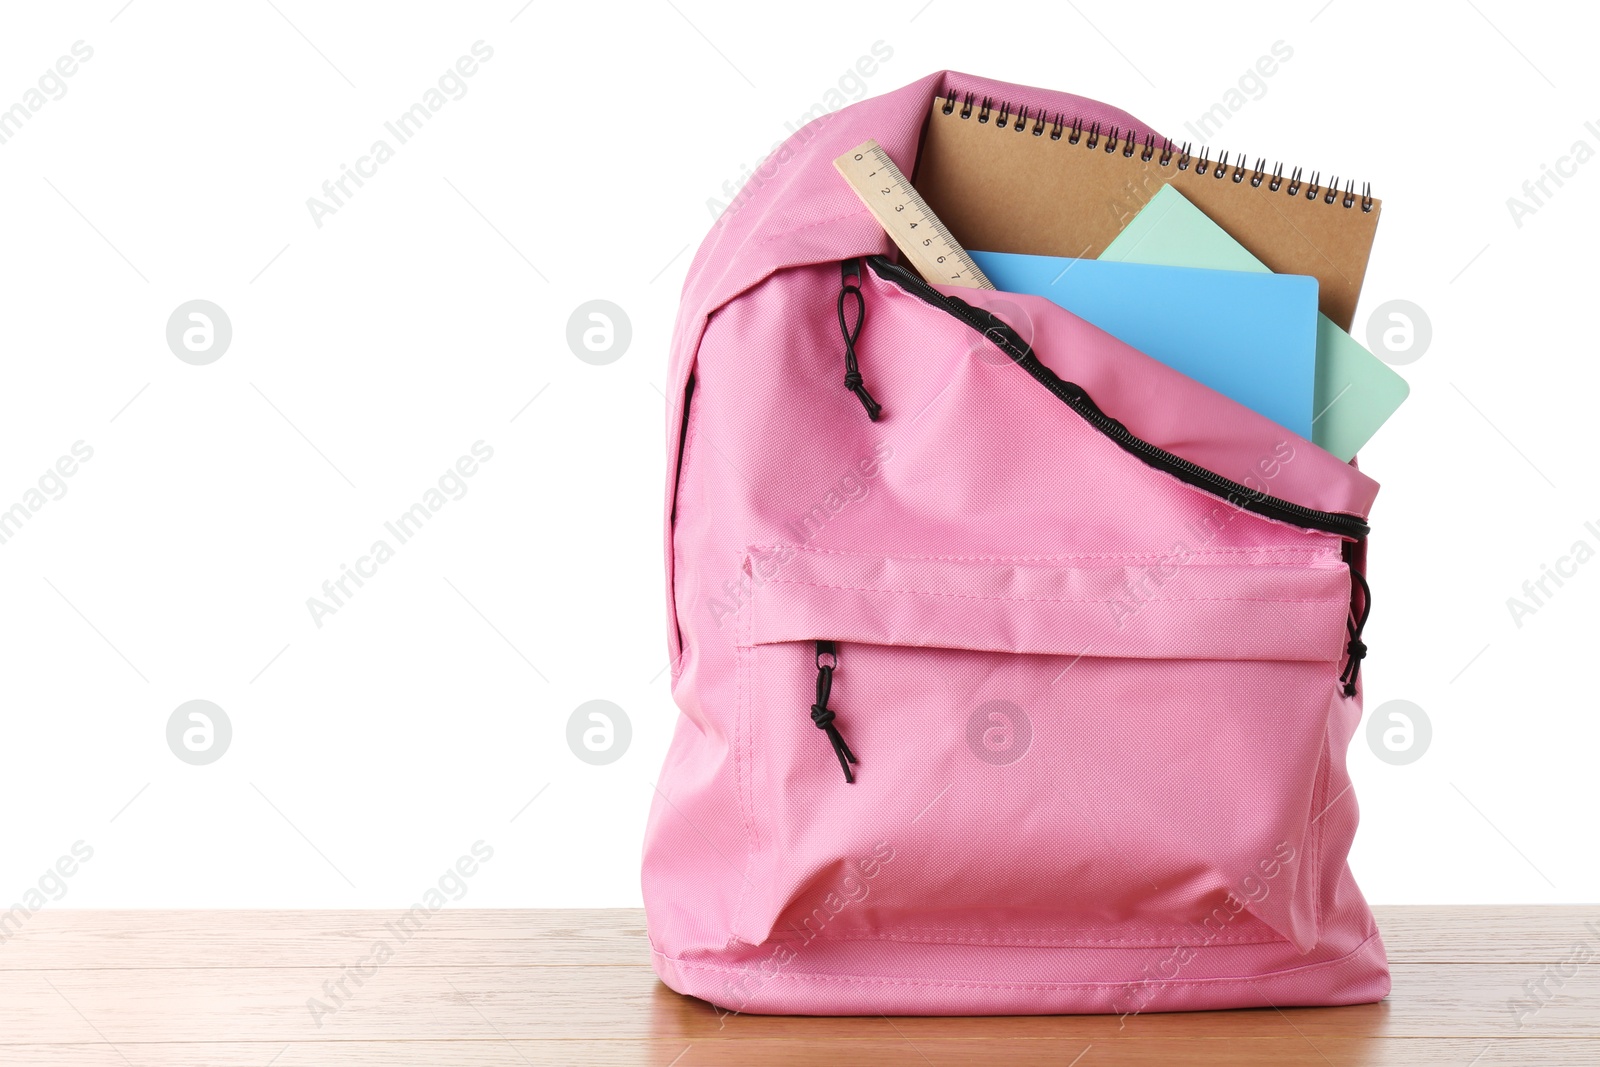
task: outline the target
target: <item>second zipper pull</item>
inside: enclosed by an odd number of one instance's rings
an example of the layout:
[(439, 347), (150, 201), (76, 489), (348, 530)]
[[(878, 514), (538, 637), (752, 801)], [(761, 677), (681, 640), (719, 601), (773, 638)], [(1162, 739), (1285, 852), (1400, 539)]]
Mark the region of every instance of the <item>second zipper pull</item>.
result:
[(816, 701), (810, 708), (811, 717), (816, 726), (824, 731), (843, 770), (847, 783), (854, 783), (855, 779), (851, 765), (858, 762), (835, 724), (836, 713), (828, 707), (830, 699), (832, 676), (837, 663), (835, 642), (818, 640), (816, 644), (816, 664), (818, 673), (816, 683)]
[[(882, 410), (865, 386), (859, 367), (855, 346), (864, 322), (865, 304), (861, 286), (864, 268), (861, 259), (846, 259), (841, 262), (842, 287), (837, 302), (838, 319), (844, 344), (846, 371), (844, 383), (860, 400), (870, 420), (877, 421)], [(853, 326), (849, 323), (846, 313), (846, 299), (853, 296), (856, 310)]]

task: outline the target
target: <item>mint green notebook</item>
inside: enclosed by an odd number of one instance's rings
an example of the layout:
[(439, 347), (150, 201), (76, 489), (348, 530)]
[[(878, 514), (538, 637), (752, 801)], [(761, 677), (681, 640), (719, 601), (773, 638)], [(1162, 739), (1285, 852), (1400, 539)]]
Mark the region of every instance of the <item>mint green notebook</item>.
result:
[[(1342, 460), (1349, 461), (1406, 399), (1410, 389), (1404, 379), (1321, 313), (1318, 321), (1312, 441)], [(1098, 258), (1111, 261), (1268, 273), (1268, 268), (1172, 186), (1163, 186)]]

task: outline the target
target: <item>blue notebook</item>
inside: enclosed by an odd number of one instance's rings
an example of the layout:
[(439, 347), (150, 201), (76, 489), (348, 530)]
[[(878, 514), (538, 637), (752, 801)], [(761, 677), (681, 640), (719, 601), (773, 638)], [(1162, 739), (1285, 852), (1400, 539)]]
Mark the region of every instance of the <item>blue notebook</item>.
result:
[(972, 251), (972, 257), (998, 290), (1043, 296), (1136, 349), (1269, 418), (1308, 440), (1312, 438), (1319, 290), (1313, 277)]

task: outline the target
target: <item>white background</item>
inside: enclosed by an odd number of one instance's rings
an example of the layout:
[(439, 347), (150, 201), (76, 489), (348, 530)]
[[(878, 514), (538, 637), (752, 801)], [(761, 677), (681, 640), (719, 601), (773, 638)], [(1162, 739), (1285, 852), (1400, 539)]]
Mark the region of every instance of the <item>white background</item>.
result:
[[(1570, 5), (1333, 3), (977, 5), (947, 0), (825, 6), (734, 3), (346, 5), (109, 1), (7, 8), (0, 20), (0, 107), (10, 107), (79, 39), (94, 55), (0, 149), (0, 353), (0, 509), (16, 502), (79, 439), (95, 454), (0, 550), (4, 693), (0, 772), (0, 907), (20, 897), (77, 840), (94, 848), (56, 906), (408, 906), (478, 839), (493, 847), (463, 906), (636, 905), (643, 819), (676, 713), (667, 688), (659, 530), (665, 349), (684, 273), (713, 216), (709, 208), (881, 39), (893, 54), (857, 93), (878, 94), (945, 67), (1110, 101), (1177, 137), (1281, 39), (1294, 54), (1225, 125), (1216, 146), (1370, 180), (1386, 203), (1356, 332), (1383, 300), (1413, 300), (1432, 319), (1432, 347), (1406, 368), (1413, 397), (1361, 458), (1384, 488), (1373, 515), (1367, 709), (1402, 698), (1426, 709), (1434, 740), (1412, 765), (1381, 763), (1359, 735), (1350, 753), (1364, 818), (1352, 862), (1375, 902), (1556, 902), (1600, 897), (1594, 835), (1600, 561), (1584, 567), (1518, 628), (1505, 602), (1600, 521), (1591, 432), (1600, 381), (1593, 316), (1599, 162), (1585, 165), (1518, 227), (1505, 202), (1581, 138), (1600, 148), (1594, 16)], [(305, 605), (479, 439), (495, 454), (428, 526), (318, 629)], [(446, 71), (480, 39), (494, 50), (466, 87), (319, 228), (305, 206)], [(580, 763), (564, 740), (569, 713), (596, 697), (617, 702), (633, 722), (632, 748), (609, 767)], [(565, 342), (568, 315), (594, 297), (617, 302), (632, 319), (632, 346), (609, 366), (581, 363)], [(215, 364), (188, 366), (166, 347), (167, 316), (196, 297), (224, 307), (235, 335)], [(166, 747), (168, 715), (197, 697), (227, 710), (234, 739), (217, 763), (190, 767)]]

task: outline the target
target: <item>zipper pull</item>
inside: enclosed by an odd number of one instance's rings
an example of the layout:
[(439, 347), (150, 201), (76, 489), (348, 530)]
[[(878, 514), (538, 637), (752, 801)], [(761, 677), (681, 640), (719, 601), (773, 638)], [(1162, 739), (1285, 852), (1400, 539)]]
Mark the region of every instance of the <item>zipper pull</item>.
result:
[(858, 762), (834, 724), (835, 712), (828, 707), (831, 690), (832, 675), (837, 662), (835, 642), (818, 640), (816, 644), (816, 662), (818, 673), (816, 685), (816, 701), (810, 708), (811, 718), (818, 728), (825, 732), (842, 767), (847, 784), (855, 781), (851, 765)]
[(1353, 600), (1357, 588), (1360, 592), (1360, 606), (1352, 605), (1351, 616), (1347, 621), (1347, 630), (1350, 639), (1347, 646), (1347, 662), (1339, 680), (1344, 684), (1343, 695), (1353, 697), (1356, 691), (1356, 684), (1361, 662), (1367, 654), (1367, 647), (1361, 637), (1371, 609), (1371, 596), (1370, 587), (1361, 571), (1356, 569), (1352, 560), (1349, 567), (1353, 582), (1352, 595)]
[[(845, 349), (846, 376), (843, 383), (859, 398), (871, 421), (878, 421), (882, 408), (873, 398), (865, 387), (859, 368), (855, 348), (864, 320), (865, 305), (860, 284), (864, 268), (861, 259), (841, 260), (842, 287), (837, 304), (838, 318)], [(847, 323), (845, 307), (847, 296), (853, 296), (856, 304), (856, 315), (853, 327)]]

